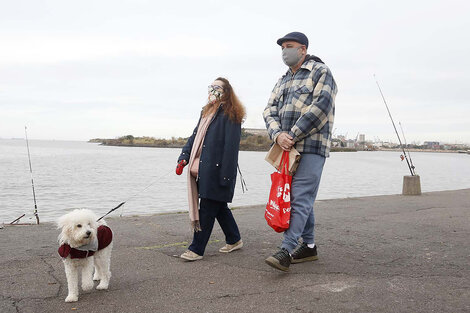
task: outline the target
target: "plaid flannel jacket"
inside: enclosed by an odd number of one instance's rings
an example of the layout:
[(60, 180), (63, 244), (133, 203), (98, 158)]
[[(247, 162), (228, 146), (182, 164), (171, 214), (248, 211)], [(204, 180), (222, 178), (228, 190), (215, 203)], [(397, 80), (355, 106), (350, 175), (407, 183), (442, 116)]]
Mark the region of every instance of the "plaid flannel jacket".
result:
[(334, 117), (334, 101), (337, 91), (337, 87), (331, 72), (325, 64), (315, 61), (312, 57), (308, 57), (294, 75), (290, 68), (286, 74), (279, 79), (272, 92), (268, 104), (263, 113), (269, 135), (274, 142), (281, 132), (286, 132), (294, 138), (295, 143), (294, 147), (301, 153), (313, 153), (328, 157), (330, 149)]

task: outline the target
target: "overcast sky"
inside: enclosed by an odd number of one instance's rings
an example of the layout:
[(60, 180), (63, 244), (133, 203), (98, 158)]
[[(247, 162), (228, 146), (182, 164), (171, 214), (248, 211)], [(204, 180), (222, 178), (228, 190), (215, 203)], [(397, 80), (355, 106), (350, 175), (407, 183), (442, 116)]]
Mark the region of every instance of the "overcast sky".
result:
[(360, 1), (206, 1), (148, 1), (140, 0), (118, 1), (80, 1), (0, 0), (0, 138), (24, 137), (24, 125), (28, 125), (29, 137), (37, 139), (86, 140), (97, 137), (110, 138), (129, 134), (165, 138), (190, 135), (207, 96), (207, 87), (218, 75), (228, 78), (247, 109), (247, 119), (243, 127), (265, 128), (262, 113), (275, 82), (288, 69), (282, 62), (280, 48), (275, 41), (290, 31), (303, 31), (311, 41), (308, 52), (321, 57), (330, 68), (338, 85), (335, 122), (336, 134), (347, 134), (349, 138), (355, 138), (358, 132), (366, 134), (367, 139), (395, 140), (393, 129), (373, 77), (376, 74), (396, 122), (402, 122), (408, 142), (433, 140), (454, 143), (470, 143), (470, 1)]

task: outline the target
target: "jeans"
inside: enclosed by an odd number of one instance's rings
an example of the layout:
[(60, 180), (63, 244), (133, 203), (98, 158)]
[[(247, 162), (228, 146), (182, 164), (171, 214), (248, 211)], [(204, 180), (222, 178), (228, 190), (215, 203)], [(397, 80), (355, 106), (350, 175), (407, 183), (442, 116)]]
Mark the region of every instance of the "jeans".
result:
[(193, 240), (188, 249), (201, 256), (203, 255), (211, 234), (215, 220), (217, 220), (225, 235), (227, 245), (228, 244), (234, 244), (241, 239), (238, 227), (233, 216), (231, 211), (228, 207), (226, 202), (223, 202), (202, 198), (200, 200), (199, 218), (202, 231), (194, 232)]
[(302, 237), (304, 242), (308, 244), (314, 243), (314, 227), (315, 223), (313, 207), (319, 186), (322, 172), (325, 161), (325, 157), (315, 154), (302, 154), (300, 162), (296, 172), (293, 176), (291, 190), (291, 212), (289, 229), (284, 232), (284, 238), (281, 247), (286, 249), (291, 253), (298, 244), (299, 237)]

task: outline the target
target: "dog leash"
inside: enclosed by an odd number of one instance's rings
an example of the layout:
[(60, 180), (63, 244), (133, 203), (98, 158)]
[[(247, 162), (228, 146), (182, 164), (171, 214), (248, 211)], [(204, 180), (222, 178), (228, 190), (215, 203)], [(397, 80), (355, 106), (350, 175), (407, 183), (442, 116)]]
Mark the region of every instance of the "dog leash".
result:
[[(123, 211), (123, 205), (125, 204), (131, 199), (142, 193), (156, 183), (162, 178), (173, 172), (173, 169), (168, 172), (156, 178), (148, 185), (143, 189), (138, 192), (135, 193), (112, 209), (110, 210), (105, 214), (97, 220), (97, 222), (116, 210), (122, 207), (120, 215), (120, 217), (122, 217)], [(243, 193), (248, 190), (246, 184), (246, 183), (241, 172), (239, 165), (237, 163), (237, 167), (240, 175), (241, 185)]]
[[(168, 172), (156, 178), (149, 184), (143, 189), (138, 192), (135, 193), (115, 207), (109, 211), (97, 220), (97, 222), (99, 221), (108, 215), (121, 207), (131, 199), (142, 193), (160, 180), (160, 179), (169, 174), (173, 171), (173, 169)], [(122, 217), (123, 211), (123, 207), (121, 210), (120, 217)]]
[(241, 183), (242, 192), (245, 193), (245, 191), (248, 191), (248, 189), (245, 181), (242, 174), (241, 170), (239, 166), (239, 164), (237, 164), (238, 171), (240, 175), (240, 179)]

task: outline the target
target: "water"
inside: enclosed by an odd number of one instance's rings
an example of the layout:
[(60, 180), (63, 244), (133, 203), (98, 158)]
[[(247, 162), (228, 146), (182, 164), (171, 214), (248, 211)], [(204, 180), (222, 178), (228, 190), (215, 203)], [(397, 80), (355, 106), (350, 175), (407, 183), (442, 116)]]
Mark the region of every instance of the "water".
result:
[[(30, 140), (30, 146), (39, 215), (42, 221), (51, 221), (73, 208), (90, 208), (100, 215), (106, 212), (131, 196), (136, 195), (123, 208), (123, 215), (146, 214), (187, 210), (186, 170), (180, 177), (174, 174), (176, 160), (180, 153), (180, 149), (122, 147), (111, 147), (82, 142), (52, 141), (42, 141)], [(405, 163), (400, 161), (399, 152), (358, 152), (354, 153), (333, 153), (326, 163), (319, 192), (318, 199), (325, 199), (401, 193), (403, 175), (409, 174)], [(24, 140), (0, 140), (0, 222), (9, 222), (26, 212), (23, 222), (32, 222), (33, 201), (26, 146)], [(451, 153), (413, 153), (412, 158), (421, 177), (422, 192), (456, 189), (470, 188), (470, 155)], [(249, 190), (243, 195), (238, 178), (233, 204), (235, 206), (262, 204), (267, 200), (270, 184), (269, 174), (274, 170), (264, 159), (266, 152), (240, 152), (239, 163)], [(146, 190), (141, 191), (156, 179), (157, 182)], [(122, 213), (120, 208), (114, 215)]]

